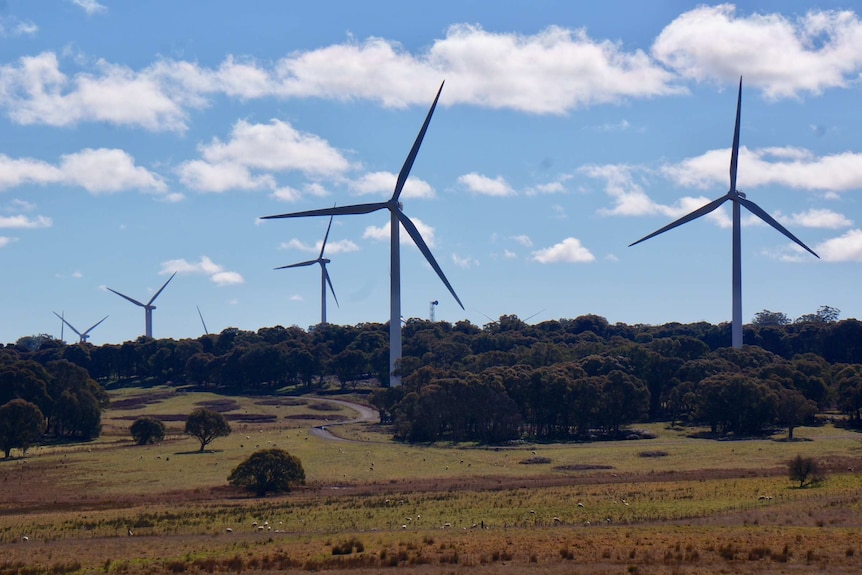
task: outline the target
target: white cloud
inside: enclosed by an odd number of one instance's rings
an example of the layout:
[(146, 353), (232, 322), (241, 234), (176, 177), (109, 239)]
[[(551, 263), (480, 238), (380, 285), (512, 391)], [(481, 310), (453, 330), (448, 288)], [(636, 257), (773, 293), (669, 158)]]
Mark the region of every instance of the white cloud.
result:
[(38, 31), (38, 26), (31, 21), (23, 21), (13, 16), (0, 16), (0, 38), (7, 37), (34, 36)]
[(0, 216), (0, 228), (30, 229), (51, 227), (53, 225), (51, 217), (37, 216), (35, 220), (23, 215), (16, 215), (14, 216)]
[(198, 159), (181, 164), (176, 170), (181, 182), (186, 186), (196, 191), (220, 193), (235, 190), (241, 190), (276, 189), (275, 179), (269, 175), (253, 176), (247, 167), (234, 163), (212, 164)]
[(14, 242), (18, 240), (18, 238), (5, 236), (0, 236), (0, 248), (3, 248)]
[(537, 262), (545, 264), (552, 263), (587, 263), (595, 261), (595, 257), (587, 248), (583, 247), (578, 239), (570, 237), (550, 247), (538, 250), (533, 252), (533, 260)]
[[(100, 59), (93, 64), (77, 59), (83, 69), (72, 74), (61, 71), (57, 53), (46, 52), (0, 67), (0, 104), (16, 123), (66, 126), (89, 121), (139, 127), (154, 131), (186, 131), (191, 109), (205, 108), (218, 94), (238, 99), (311, 97), (340, 100), (362, 99), (376, 101), (387, 107), (427, 106), (433, 89), (443, 77), (451, 80), (441, 103), (512, 109), (536, 114), (561, 114), (590, 105), (621, 102), (629, 99), (681, 93), (685, 90), (671, 84), (674, 76), (641, 51), (626, 51), (619, 43), (591, 39), (585, 31), (551, 27), (532, 35), (487, 32), (476, 25), (452, 25), (444, 37), (433, 42), (427, 50), (416, 54), (407, 53), (397, 42), (374, 37), (362, 42), (350, 41), (313, 50), (294, 52), (271, 65), (229, 55), (215, 68), (206, 68), (194, 62), (163, 59), (137, 70)], [(97, 11), (101, 4), (91, 2), (82, 5)]]
[(507, 249), (504, 249), (503, 256), (506, 259), (513, 259), (517, 258), (517, 254)]
[(501, 175), (496, 178), (492, 178), (472, 172), (458, 177), (457, 181), (473, 194), (501, 197), (517, 195), (515, 191), (505, 180)]
[(775, 215), (776, 219), (786, 226), (795, 225), (812, 228), (820, 228), (835, 229), (852, 226), (853, 222), (844, 215), (828, 209), (811, 209), (806, 211), (792, 214), (792, 216), (786, 217), (779, 214)]
[[(751, 150), (743, 145), (739, 151), (739, 170), (737, 186), (739, 190), (769, 185), (778, 185), (799, 189), (833, 192), (842, 192), (862, 188), (862, 153), (847, 152), (839, 154), (817, 157), (808, 150), (790, 147)], [(709, 151), (699, 156), (686, 159), (676, 164), (669, 164), (662, 167), (662, 172), (680, 186), (706, 188), (719, 184), (728, 185), (728, 169), (731, 153), (729, 148)]]
[[(530, 196), (552, 194), (561, 193), (565, 193), (566, 189), (562, 181), (555, 181), (543, 184), (539, 184), (531, 187), (526, 190), (526, 195)], [(570, 178), (569, 176), (563, 178), (566, 180)]]
[(342, 173), (350, 168), (349, 162), (323, 139), (315, 135), (298, 131), (288, 123), (273, 118), (269, 124), (252, 124), (240, 119), (233, 127), (230, 138), (226, 143), (216, 138), (209, 144), (201, 147), (203, 158), (208, 162), (214, 164), (230, 163), (237, 164), (253, 169), (272, 171), (298, 171), (311, 175), (325, 175), (330, 176)]
[(142, 167), (136, 166), (133, 158), (123, 150), (103, 148), (99, 149), (84, 149), (78, 152), (61, 156), (60, 162), (56, 166), (40, 160), (29, 158), (16, 159), (0, 154), (0, 190), (27, 184), (58, 184), (82, 187), (92, 193), (115, 192), (131, 189), (158, 192), (163, 192), (167, 189), (164, 181), (157, 175)]
[(291, 301), (300, 302), (304, 302), (304, 298), (300, 295), (296, 294), (295, 295), (291, 295), (289, 299)]
[[(383, 195), (387, 197), (392, 196), (397, 180), (397, 174), (385, 171), (365, 173), (359, 178), (348, 182), (348, 188), (358, 195)], [(422, 198), (435, 198), (435, 192), (432, 186), (423, 180), (413, 177), (408, 177), (399, 199)]]
[(833, 262), (862, 262), (862, 230), (858, 229), (852, 229), (841, 236), (830, 239), (817, 245), (814, 249), (824, 261)]
[(101, 4), (96, 0), (68, 0), (73, 4), (83, 9), (88, 15), (92, 15), (98, 13), (105, 12), (107, 11), (107, 7)]
[(522, 235), (511, 236), (511, 240), (512, 239), (521, 245), (528, 248), (533, 246), (533, 242), (529, 236), (525, 234), (520, 234)]
[(780, 14), (753, 13), (744, 17), (737, 16), (735, 7), (730, 3), (714, 6), (702, 6), (681, 15), (663, 29), (651, 48), (653, 56), (682, 75), (699, 81), (734, 82), (743, 74), (746, 84), (759, 87), (767, 98), (774, 99), (799, 96), (804, 93), (818, 94), (828, 88), (845, 87), (857, 81), (862, 63), (862, 23), (853, 11), (811, 11), (792, 20)]
[(459, 267), (467, 269), (467, 268), (474, 267), (479, 265), (479, 261), (471, 256), (463, 257), (453, 253), (452, 256), (452, 260), (455, 265)]
[(210, 278), (212, 282), (220, 286), (237, 285), (245, 283), (243, 276), (237, 272), (224, 271), (213, 274)]
[[(379, 241), (390, 241), (390, 222), (386, 222), (382, 227), (367, 226), (363, 234), (363, 239), (371, 239)], [(425, 224), (417, 218), (410, 218), (429, 248), (435, 247), (435, 232), (434, 228)], [(402, 245), (415, 245), (411, 237), (402, 227), (399, 234), (399, 240)]]
[(80, 279), (84, 277), (82, 272), (78, 271), (74, 271), (71, 275), (72, 278), (76, 279)]
[(210, 280), (220, 286), (227, 285), (234, 285), (244, 283), (244, 279), (238, 272), (225, 271), (222, 265), (214, 263), (208, 256), (202, 256), (199, 262), (195, 263), (182, 259), (169, 260), (162, 263), (162, 268), (159, 274), (166, 275), (175, 273), (186, 274), (201, 274), (209, 276)]
[[(309, 253), (319, 254), (322, 244), (322, 240), (317, 242), (313, 245), (306, 244), (299, 239), (293, 238), (287, 242), (283, 242), (279, 245), (279, 249), (286, 250), (293, 249)], [(329, 241), (326, 246), (325, 255), (333, 255), (341, 253), (346, 253), (359, 251), (359, 247), (353, 242), (349, 240), (341, 240), (339, 241)]]

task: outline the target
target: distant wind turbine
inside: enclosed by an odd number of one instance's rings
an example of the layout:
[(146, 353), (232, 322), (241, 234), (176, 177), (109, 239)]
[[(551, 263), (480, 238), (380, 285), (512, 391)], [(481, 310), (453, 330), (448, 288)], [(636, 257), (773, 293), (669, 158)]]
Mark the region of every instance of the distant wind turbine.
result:
[(209, 335), (209, 333), (200, 309), (196, 304), (196, 308), (199, 314), (200, 319), (205, 333), (205, 335)]
[[(65, 320), (64, 315), (57, 314), (56, 312), (52, 312), (56, 316), (61, 319), (61, 322), (69, 327), (79, 336), (79, 343), (85, 343), (89, 337), (89, 333), (96, 327), (110, 316), (106, 316), (83, 332), (78, 331), (72, 324)], [(62, 340), (62, 334), (61, 336), (61, 342)]]
[(145, 333), (146, 337), (152, 338), (152, 311), (157, 308), (152, 304), (172, 279), (173, 279), (177, 272), (174, 272), (171, 276), (151, 298), (146, 304), (140, 302), (130, 297), (110, 288), (106, 288), (110, 291), (122, 297), (132, 303), (145, 309)]
[(279, 267), (275, 268), (277, 270), (309, 266), (316, 263), (320, 265), (321, 269), (321, 324), (327, 324), (326, 315), (326, 288), (328, 284), (337, 305), (339, 305), (326, 266), (331, 260), (323, 257), (326, 244), (334, 216), (330, 216), (330, 220), (321, 248), (320, 253), (317, 259)]
[(463, 305), (413, 222), (404, 214), (399, 198), (407, 179), (420, 147), (443, 88), (442, 83), (398, 176), (393, 194), (387, 202), (370, 203), (277, 215), (267, 216), (261, 219), (293, 218), (311, 216), (324, 216), (365, 214), (388, 208), (390, 213), (390, 386), (400, 386), (400, 377), (395, 375), (397, 364), (402, 354), (401, 318), (400, 258), (399, 232), (402, 225), (431, 266), (459, 304), (463, 310)]
[(736, 189), (741, 109), (741, 99), (742, 79), (740, 76), (735, 125), (730, 165), (730, 185), (728, 193), (633, 243), (629, 247), (633, 246), (669, 230), (712, 212), (727, 201), (732, 201), (732, 311), (731, 340), (732, 348), (742, 348), (742, 301), (741, 278), (741, 206), (745, 207), (752, 213), (813, 255), (818, 258), (817, 254), (756, 204), (746, 198), (745, 194)]

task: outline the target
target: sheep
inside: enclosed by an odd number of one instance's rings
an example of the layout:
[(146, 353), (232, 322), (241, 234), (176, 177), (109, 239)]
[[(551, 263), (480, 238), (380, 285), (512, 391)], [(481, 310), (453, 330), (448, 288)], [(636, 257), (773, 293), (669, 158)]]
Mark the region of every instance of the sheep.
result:
[(133, 536), (134, 534), (132, 530), (130, 529), (128, 529), (128, 533), (127, 531), (128, 536)]
[(29, 537), (27, 536), (23, 536), (22, 539), (23, 542), (27, 542), (29, 541)]
[(581, 502), (577, 502), (577, 506), (580, 508), (584, 508), (585, 507), (583, 503)]
[(229, 527), (225, 529), (226, 533), (231, 533), (233, 532), (232, 528)]
[(447, 522), (443, 524), (443, 528), (446, 529), (446, 528), (450, 528), (452, 527), (451, 523)]

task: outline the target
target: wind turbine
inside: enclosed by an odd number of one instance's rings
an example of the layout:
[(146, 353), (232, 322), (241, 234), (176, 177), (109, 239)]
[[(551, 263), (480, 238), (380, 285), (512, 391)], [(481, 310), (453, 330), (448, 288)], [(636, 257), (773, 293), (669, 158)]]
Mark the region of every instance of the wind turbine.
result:
[(146, 337), (152, 338), (152, 312), (157, 306), (152, 305), (155, 300), (174, 277), (177, 272), (174, 272), (171, 276), (151, 298), (146, 304), (142, 303), (111, 288), (106, 288), (110, 291), (122, 297), (132, 303), (145, 309), (145, 333)]
[(387, 202), (370, 203), (277, 215), (267, 216), (261, 219), (293, 218), (311, 216), (324, 216), (365, 214), (384, 209), (390, 210), (390, 387), (400, 386), (400, 377), (394, 374), (402, 353), (401, 321), (400, 257), (399, 232), (402, 225), (431, 266), (459, 304), (464, 309), (463, 305), (413, 222), (404, 214), (399, 198), (416, 157), (436, 106), (443, 87), (442, 83), (398, 176), (393, 194)]
[(320, 265), (321, 269), (321, 324), (326, 324), (326, 286), (328, 284), (337, 305), (338, 301), (329, 275), (326, 266), (331, 260), (323, 257), (326, 244), (334, 216), (330, 216), (330, 220), (321, 248), (320, 253), (317, 259), (279, 267), (275, 268), (277, 270), (309, 266), (316, 263)]
[[(76, 333), (79, 337), (79, 343), (85, 343), (89, 337), (89, 332), (91, 331), (105, 320), (110, 316), (106, 316), (83, 332), (78, 331), (72, 324), (65, 320), (64, 315), (57, 314), (56, 312), (52, 312), (56, 316), (61, 319), (62, 323), (66, 325)], [(61, 338), (62, 341), (62, 335)]]
[(746, 198), (745, 194), (736, 189), (739, 143), (742, 79), (740, 76), (735, 125), (730, 164), (730, 190), (723, 196), (686, 215), (633, 243), (629, 247), (633, 246), (669, 230), (712, 212), (728, 200), (733, 203), (732, 212), (732, 311), (731, 342), (733, 348), (742, 348), (741, 238), (741, 205), (794, 242), (819, 259), (818, 255), (756, 204)]

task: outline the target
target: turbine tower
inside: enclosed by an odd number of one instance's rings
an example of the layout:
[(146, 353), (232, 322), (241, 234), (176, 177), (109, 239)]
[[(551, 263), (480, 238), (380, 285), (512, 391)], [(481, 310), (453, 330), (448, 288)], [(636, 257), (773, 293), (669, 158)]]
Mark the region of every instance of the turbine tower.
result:
[(177, 272), (174, 272), (155, 294), (150, 299), (146, 304), (140, 302), (130, 297), (110, 288), (107, 289), (136, 305), (144, 308), (145, 312), (145, 333), (146, 337), (152, 338), (152, 311), (157, 308), (152, 304), (172, 279), (173, 279)]
[(633, 246), (669, 230), (712, 212), (727, 201), (732, 201), (732, 310), (731, 343), (733, 348), (742, 348), (742, 301), (741, 278), (741, 205), (788, 238), (819, 259), (817, 254), (756, 204), (746, 198), (745, 194), (736, 189), (741, 109), (741, 98), (742, 80), (740, 76), (735, 125), (730, 164), (730, 185), (728, 193), (633, 243), (629, 247)]
[(365, 214), (384, 209), (390, 210), (390, 387), (400, 386), (400, 376), (394, 375), (402, 352), (401, 317), (400, 258), (399, 232), (402, 225), (426, 259), (461, 307), (464, 307), (415, 225), (404, 213), (399, 198), (420, 147), (443, 88), (442, 82), (440, 87), (409, 153), (399, 173), (392, 196), (389, 201), (298, 212), (264, 217), (263, 219), (291, 218), (311, 216), (324, 216)]
[[(56, 312), (52, 312), (56, 316), (61, 319), (61, 322), (69, 327), (79, 336), (79, 343), (85, 343), (89, 337), (89, 332), (91, 331), (105, 320), (110, 316), (106, 316), (83, 332), (78, 331), (71, 323), (64, 319), (64, 315), (57, 314)], [(62, 334), (61, 336), (61, 342), (62, 340)]]
[(273, 269), (277, 270), (309, 266), (316, 263), (320, 265), (321, 269), (321, 324), (327, 324), (326, 313), (326, 302), (327, 298), (326, 291), (327, 283), (338, 306), (338, 301), (329, 275), (325, 265), (332, 261), (324, 257), (324, 251), (334, 216), (330, 216), (330, 220), (321, 248), (320, 253), (317, 259), (279, 267)]

